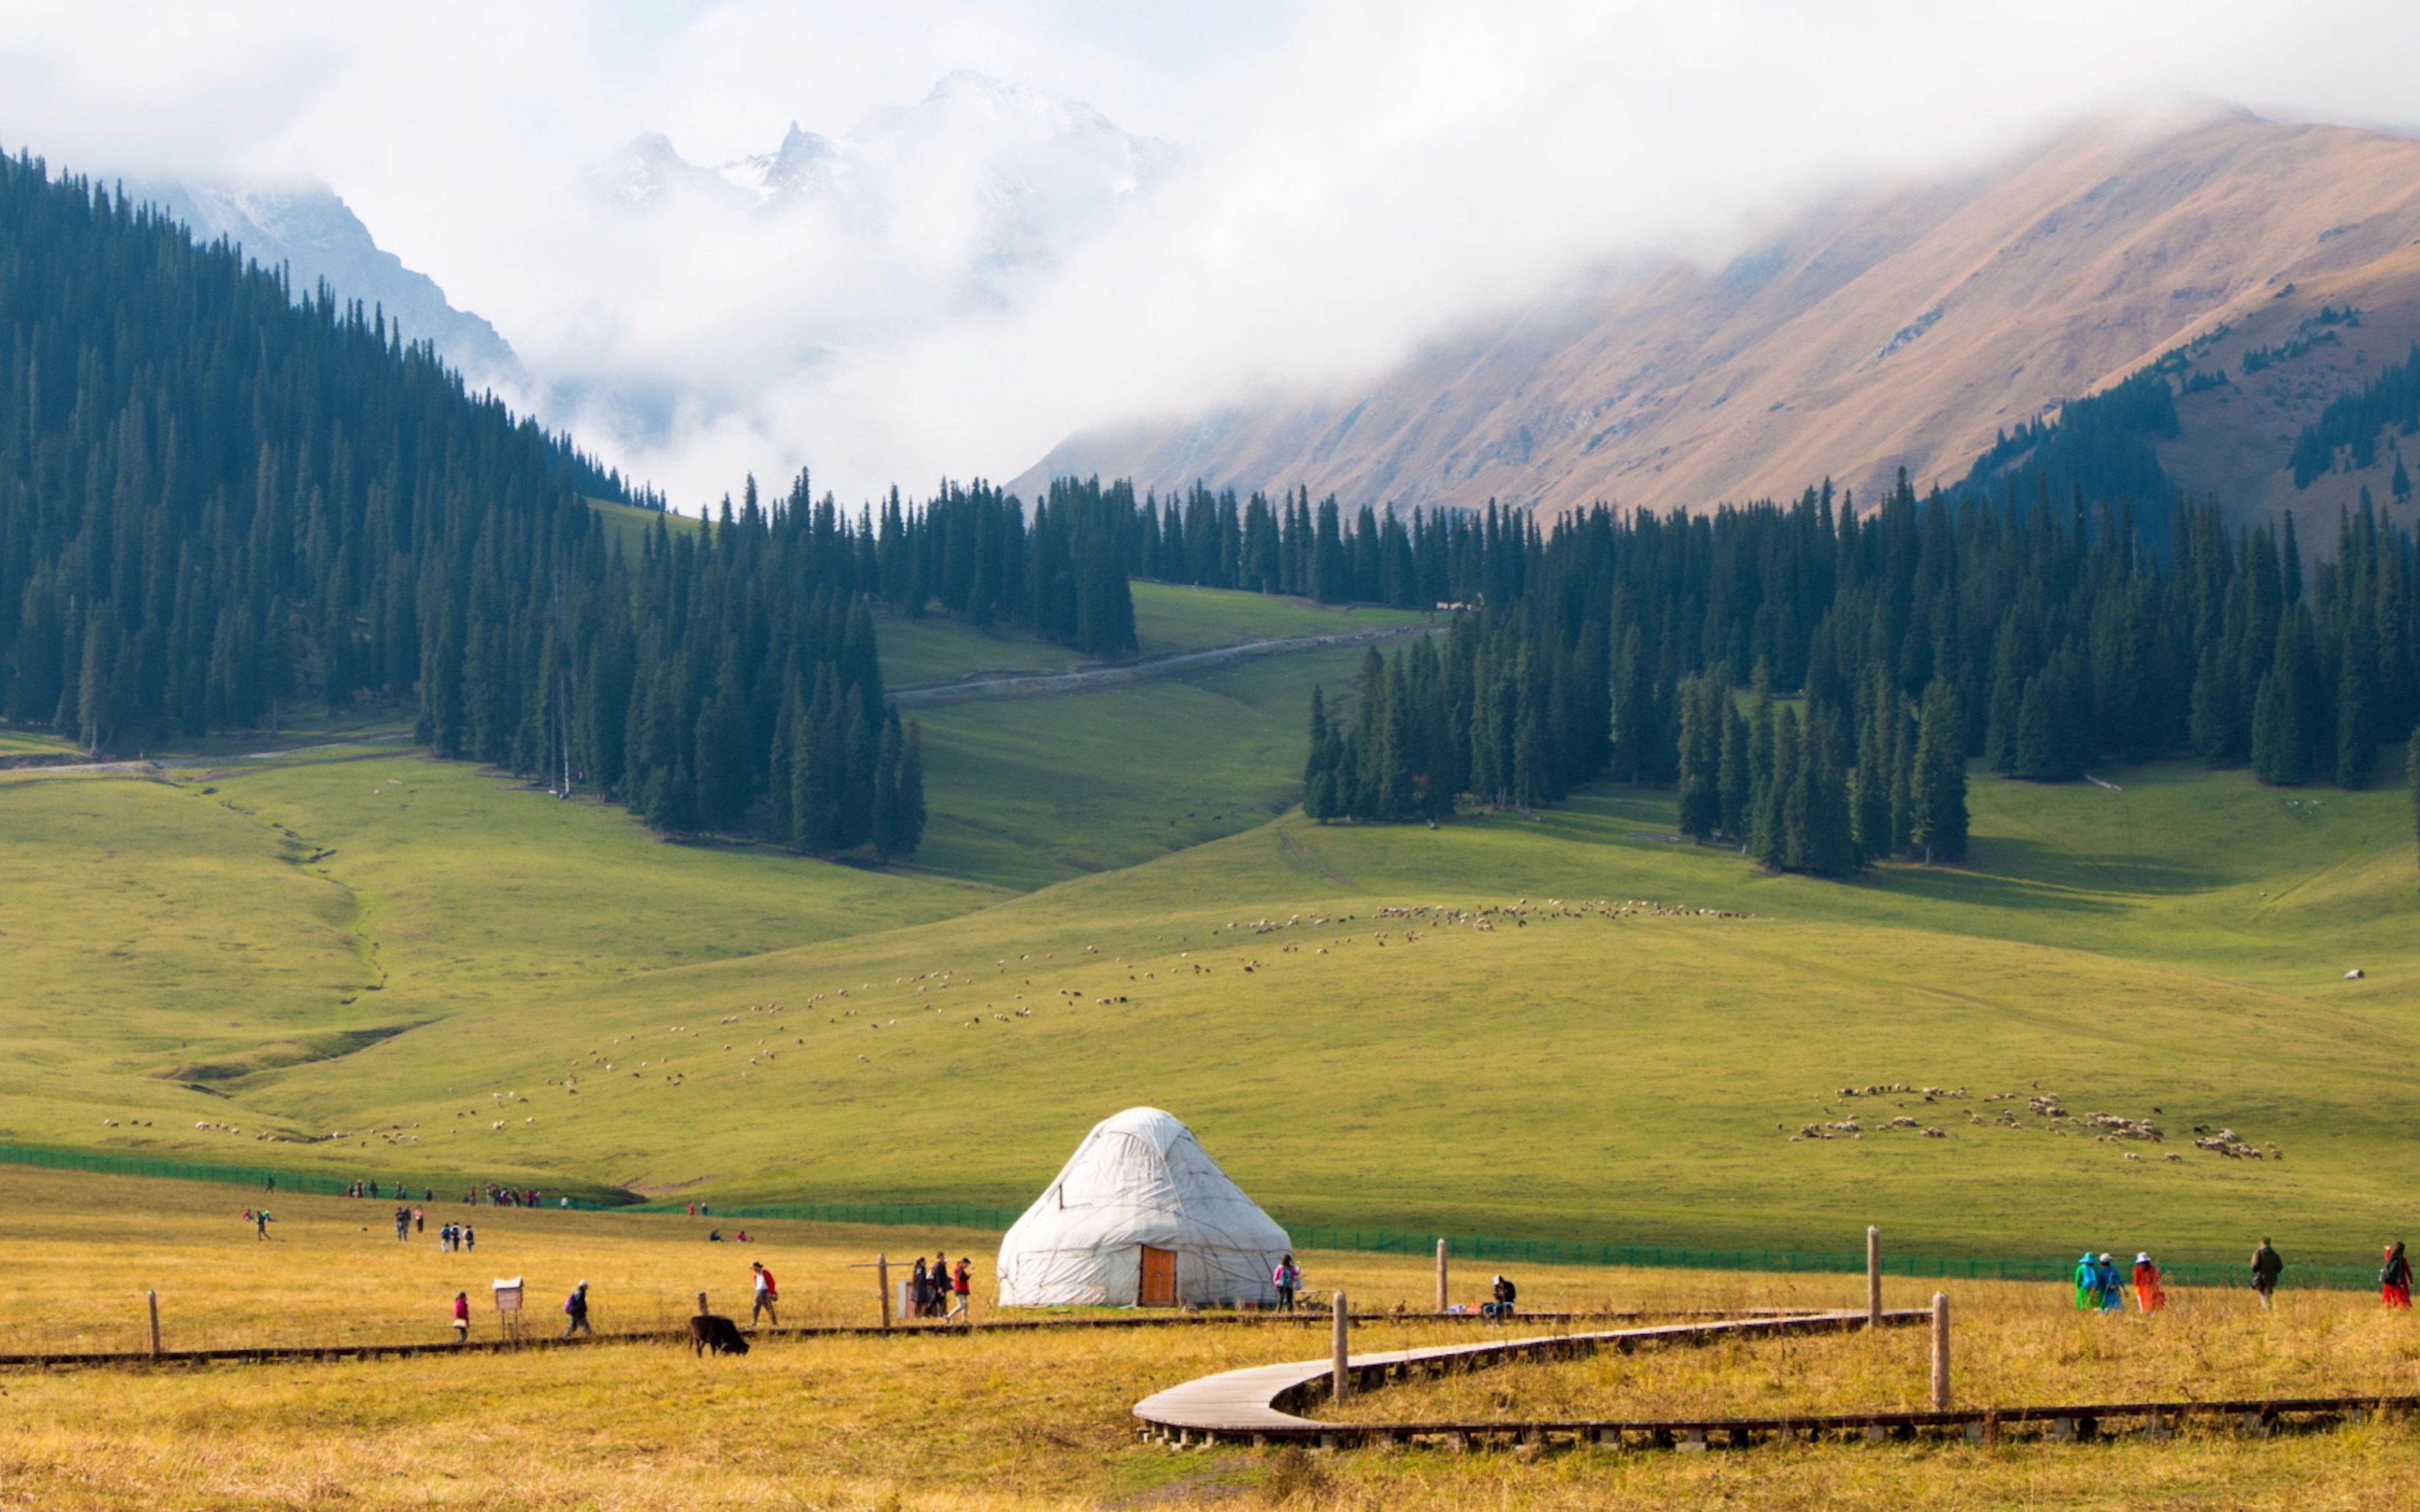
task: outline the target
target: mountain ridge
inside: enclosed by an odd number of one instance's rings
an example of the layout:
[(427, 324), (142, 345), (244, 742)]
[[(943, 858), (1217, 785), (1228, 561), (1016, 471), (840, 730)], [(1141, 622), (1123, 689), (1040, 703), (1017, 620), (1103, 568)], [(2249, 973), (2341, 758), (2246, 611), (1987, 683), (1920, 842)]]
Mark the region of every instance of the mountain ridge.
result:
[[(1826, 476), (1867, 493), (1905, 470), (1920, 483), (1956, 481), (2001, 432), (2102, 388), (2223, 324), (2242, 332), (2291, 324), (2351, 290), (2395, 313), (2329, 357), (2357, 367), (2382, 343), (2400, 356), (2405, 306), (2420, 286), (2420, 141), (2353, 128), (2269, 122), (2240, 109), (2203, 109), (2152, 127), (2123, 121), (2086, 122), (1992, 167), (1927, 183), (1834, 194), (1717, 267), (1671, 258), (1604, 275), (1593, 286), (1432, 341), (1384, 376), (1351, 392), (1248, 404), (1072, 436), (1011, 485), (1030, 494), (1055, 475), (1131, 476), (1139, 486), (1307, 487), (1351, 504), (1475, 504), (1490, 498), (1551, 512), (1601, 501), (1664, 508), (1788, 493)], [(2163, 452), (2181, 484), (2237, 494), (2247, 510), (2288, 505), (2267, 477), (2324, 396), (2315, 376), (2308, 393), (2271, 394), (2261, 423), (2289, 433), (2247, 448), (2195, 429)], [(2189, 396), (2188, 415), (2257, 407), (2232, 393)]]

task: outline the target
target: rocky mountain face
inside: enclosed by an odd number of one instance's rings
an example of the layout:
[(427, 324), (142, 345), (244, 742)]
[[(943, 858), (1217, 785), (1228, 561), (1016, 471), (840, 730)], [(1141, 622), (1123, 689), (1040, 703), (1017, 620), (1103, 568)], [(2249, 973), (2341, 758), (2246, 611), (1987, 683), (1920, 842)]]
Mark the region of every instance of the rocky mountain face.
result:
[[(2157, 125), (2083, 125), (1988, 170), (1937, 182), (1845, 194), (1806, 212), (1720, 267), (1674, 260), (1601, 274), (1582, 291), (1438, 336), (1392, 371), (1353, 391), (1270, 400), (1072, 437), (1015, 484), (1029, 495), (1054, 474), (1128, 476), (1152, 486), (1308, 487), (1352, 503), (1479, 504), (1491, 498), (1550, 511), (1603, 501), (1662, 508), (1789, 494), (1827, 476), (1866, 493), (1905, 470), (1920, 484), (1958, 481), (1999, 434), (2192, 345), (2204, 387), (2180, 393), (2180, 434), (2160, 445), (2161, 462), (2177, 484), (2251, 512), (2310, 507), (2366, 481), (2346, 472), (2300, 490), (2283, 470), (2295, 435), (2330, 398), (2403, 356), (2420, 327), (2420, 141), (2361, 130), (2271, 122), (2239, 111), (2209, 109)], [(2321, 310), (2359, 305), (2359, 324), (2319, 327)]]
[(256, 264), (270, 268), (286, 265), (298, 298), (308, 295), (323, 280), (342, 298), (381, 307), (389, 319), (400, 323), (407, 340), (429, 340), (474, 390), (494, 384), (520, 388), (528, 381), (512, 348), (487, 320), (451, 305), (439, 285), (379, 246), (367, 227), (334, 191), (318, 185), (281, 189), (201, 182), (130, 182), (129, 193), (160, 206), (205, 242), (224, 238), (240, 244)]

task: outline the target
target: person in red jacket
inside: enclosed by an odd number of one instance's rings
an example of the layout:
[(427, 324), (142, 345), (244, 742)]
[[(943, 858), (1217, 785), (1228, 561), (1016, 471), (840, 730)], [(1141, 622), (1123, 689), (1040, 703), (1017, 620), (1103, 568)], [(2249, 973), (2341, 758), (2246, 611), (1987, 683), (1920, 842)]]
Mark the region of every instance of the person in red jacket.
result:
[(457, 1344), (466, 1342), (470, 1322), (470, 1314), (467, 1293), (458, 1291), (452, 1304), (452, 1319)]
[(752, 1328), (760, 1316), (769, 1317), (777, 1327), (779, 1322), (776, 1308), (778, 1290), (774, 1275), (760, 1262), (752, 1261), (753, 1294), (751, 1320)]
[(2391, 1244), (2385, 1252), (2381, 1274), (2382, 1301), (2387, 1307), (2395, 1309), (2409, 1309), (2412, 1304), (2412, 1269), (2406, 1255), (2404, 1242), (2398, 1241)]
[(968, 1315), (970, 1299), (971, 1277), (970, 1257), (963, 1256), (950, 1274), (950, 1286), (954, 1301), (947, 1317), (954, 1318)]

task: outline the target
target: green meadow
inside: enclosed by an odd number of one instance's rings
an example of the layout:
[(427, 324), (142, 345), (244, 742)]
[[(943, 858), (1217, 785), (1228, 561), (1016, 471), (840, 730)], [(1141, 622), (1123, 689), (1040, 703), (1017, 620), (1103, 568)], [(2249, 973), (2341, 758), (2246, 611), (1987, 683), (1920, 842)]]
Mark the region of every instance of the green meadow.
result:
[[(2265, 790), (2245, 775), (2168, 765), (2101, 771), (2114, 788), (1974, 781), (1975, 854), (1962, 868), (1885, 867), (1854, 885), (1765, 875), (1733, 854), (1674, 841), (1669, 793), (1603, 789), (1532, 820), (1472, 813), (1438, 828), (1311, 825), (1292, 809), (1309, 687), (1348, 683), (1359, 652), (1342, 646), (1217, 664), (1080, 691), (923, 708), (933, 825), (916, 864), (888, 871), (653, 837), (618, 810), (370, 741), (143, 776), (0, 773), (0, 942), (10, 966), (0, 1002), (0, 1141), (383, 1176), (420, 1171), (747, 1202), (1028, 1202), (1096, 1119), (1137, 1103), (1173, 1110), (1281, 1222), (1334, 1227), (1838, 1252), (1877, 1221), (1904, 1251), (2003, 1257), (2135, 1246), (2178, 1258), (2234, 1258), (2265, 1230), (2306, 1263), (2361, 1264), (2412, 1216), (2408, 1087), (2420, 1059), (2420, 949), (2408, 794)], [(1289, 633), (1284, 604), (1202, 605), (1172, 591), (1198, 639)], [(2242, 1159), (2194, 1147), (2195, 1126), (2261, 1151)], [(2092, 1115), (2153, 1122), (2163, 1139), (2118, 1138)]]

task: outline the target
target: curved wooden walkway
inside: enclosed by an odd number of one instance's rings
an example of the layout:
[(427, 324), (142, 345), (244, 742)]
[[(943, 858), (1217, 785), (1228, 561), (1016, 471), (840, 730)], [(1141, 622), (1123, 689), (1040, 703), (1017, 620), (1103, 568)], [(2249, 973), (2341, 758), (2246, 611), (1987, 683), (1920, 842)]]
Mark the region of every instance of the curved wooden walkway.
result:
[[(1311, 1360), (1238, 1369), (1201, 1378), (1147, 1397), (1132, 1410), (1150, 1433), (1188, 1443), (1240, 1440), (1313, 1439), (1329, 1443), (1405, 1432), (1404, 1427), (1328, 1423), (1299, 1415), (1323, 1396), (1332, 1378), (1332, 1361)], [(1643, 1344), (1697, 1344), (1729, 1336), (1766, 1336), (1850, 1331), (1867, 1326), (1863, 1310), (1793, 1316), (1744, 1318), (1586, 1333), (1532, 1336), (1350, 1355), (1346, 1365), (1357, 1390), (1372, 1389), (1392, 1379), (1443, 1375), (1515, 1360), (1574, 1359), (1610, 1346), (1626, 1353)], [(1884, 1326), (1913, 1326), (1930, 1321), (1929, 1310), (1905, 1309), (1884, 1312)]]
[[(1505, 1443), (1542, 1447), (1554, 1443), (1702, 1451), (1768, 1439), (1800, 1443), (1859, 1437), (1871, 1443), (1941, 1435), (1986, 1444), (2021, 1433), (2049, 1443), (2109, 1438), (2113, 1425), (2127, 1424), (2134, 1436), (2164, 1441), (2189, 1418), (2231, 1424), (2246, 1436), (2264, 1437), (2287, 1425), (2357, 1422), (2377, 1414), (2420, 1412), (2420, 1395), (2361, 1395), (1997, 1407), (1953, 1410), (1673, 1419), (1421, 1420), (1345, 1424), (1305, 1416), (1330, 1390), (1332, 1361), (1315, 1360), (1244, 1368), (1204, 1377), (1150, 1396), (1133, 1408), (1144, 1437), (1180, 1444), (1306, 1443), (1335, 1448), (1375, 1443), (1407, 1444), (1420, 1439), (1460, 1449)], [(1628, 1352), (1645, 1343), (1706, 1343), (1724, 1336), (1845, 1332), (1866, 1325), (1862, 1311), (1792, 1317), (1765, 1317), (1503, 1340), (1347, 1356), (1347, 1369), (1356, 1391), (1517, 1359), (1575, 1359), (1608, 1346)], [(1885, 1311), (1884, 1326), (1911, 1326), (1929, 1320), (1928, 1310)]]

